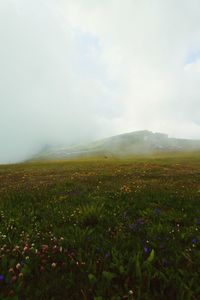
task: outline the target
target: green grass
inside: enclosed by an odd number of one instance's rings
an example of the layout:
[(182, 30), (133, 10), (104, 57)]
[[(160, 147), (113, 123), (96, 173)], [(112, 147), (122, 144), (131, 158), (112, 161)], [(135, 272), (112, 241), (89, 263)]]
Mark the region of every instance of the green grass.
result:
[(58, 162), (39, 162), (14, 165), (0, 166), (0, 299), (52, 299), (116, 300), (120, 299), (185, 300), (193, 300), (200, 299), (200, 190), (200, 153), (186, 153), (180, 155), (176, 154), (122, 159), (105, 159), (97, 158)]

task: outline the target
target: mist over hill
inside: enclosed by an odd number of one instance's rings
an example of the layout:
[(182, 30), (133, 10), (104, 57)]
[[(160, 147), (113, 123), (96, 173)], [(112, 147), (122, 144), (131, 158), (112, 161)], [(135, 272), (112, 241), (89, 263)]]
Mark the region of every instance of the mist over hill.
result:
[(196, 140), (175, 138), (170, 138), (167, 134), (161, 133), (154, 133), (147, 130), (137, 131), (129, 133), (122, 134), (110, 137), (105, 139), (99, 140), (86, 144), (74, 145), (70, 147), (61, 147), (57, 148), (49, 146), (45, 146), (39, 153), (32, 158), (33, 160), (54, 159), (64, 159), (76, 157), (99, 156), (104, 156), (108, 157), (117, 156), (146, 155), (155, 153), (170, 152), (179, 152), (200, 150), (200, 140)]

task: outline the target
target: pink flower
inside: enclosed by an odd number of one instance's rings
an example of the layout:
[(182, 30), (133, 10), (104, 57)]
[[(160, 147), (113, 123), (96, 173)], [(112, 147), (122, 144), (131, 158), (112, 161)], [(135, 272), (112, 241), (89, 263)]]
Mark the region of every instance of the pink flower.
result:
[(28, 251), (29, 247), (28, 249), (28, 246), (25, 246), (23, 250), (24, 250), (24, 252)]
[(48, 252), (49, 248), (48, 245), (42, 245), (42, 251), (44, 252)]
[(13, 283), (17, 281), (17, 276), (13, 276), (12, 279), (12, 281)]
[(43, 266), (40, 267), (40, 272), (43, 272), (45, 270)]

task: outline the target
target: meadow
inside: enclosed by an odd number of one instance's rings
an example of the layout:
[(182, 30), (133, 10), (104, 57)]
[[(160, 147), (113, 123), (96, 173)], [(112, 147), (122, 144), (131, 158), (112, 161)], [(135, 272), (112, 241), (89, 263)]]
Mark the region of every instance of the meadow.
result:
[(118, 300), (122, 299), (137, 300), (200, 300), (200, 153), (173, 154), (119, 159), (105, 157), (67, 161), (35, 162), (0, 166), (0, 299), (57, 300)]

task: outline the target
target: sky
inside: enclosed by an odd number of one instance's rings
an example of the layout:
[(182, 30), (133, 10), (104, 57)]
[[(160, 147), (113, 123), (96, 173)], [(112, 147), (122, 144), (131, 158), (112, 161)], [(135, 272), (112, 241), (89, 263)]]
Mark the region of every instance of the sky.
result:
[(68, 145), (90, 141), (121, 133), (147, 129), (156, 132), (165, 132), (171, 137), (200, 139), (200, 0), (194, 0), (46, 0), (0, 0), (0, 163), (16, 162), (26, 159), (47, 145)]

